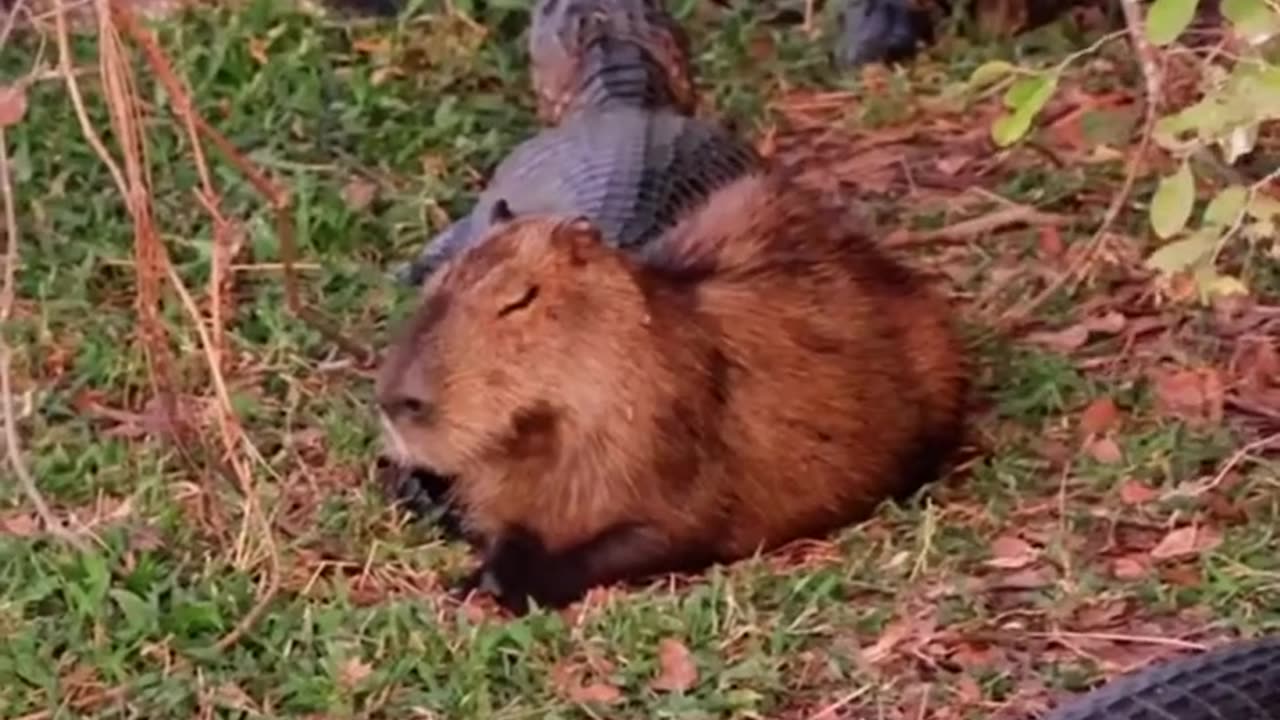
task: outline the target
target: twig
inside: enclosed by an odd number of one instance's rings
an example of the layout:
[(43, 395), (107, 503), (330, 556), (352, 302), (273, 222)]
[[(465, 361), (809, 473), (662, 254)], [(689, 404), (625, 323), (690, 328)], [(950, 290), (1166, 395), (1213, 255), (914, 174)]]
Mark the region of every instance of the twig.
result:
[[(21, 451), (12, 399), (11, 378), (11, 351), (4, 333), (0, 330), (0, 400), (3, 410), (7, 457), (21, 487), (48, 531), (54, 536), (67, 542), (82, 552), (88, 552), (89, 548), (81, 539), (67, 530), (52, 512), (27, 468)], [(18, 235), (11, 177), (7, 152), (7, 141), (3, 127), (0, 127), (0, 192), (3, 196), (6, 248), (3, 286), (0, 290), (0, 327), (7, 327), (11, 316), (15, 293), (15, 271), (18, 260)]]
[(1280, 431), (1267, 436), (1253, 440), (1240, 448), (1234, 453), (1210, 481), (1196, 488), (1173, 493), (1175, 495), (1190, 496), (1195, 497), (1203, 494), (1219, 486), (1231, 471), (1242, 462), (1249, 454), (1266, 449), (1274, 445), (1280, 444)]
[(934, 230), (909, 234), (903, 239), (892, 244), (896, 245), (929, 242), (946, 239), (953, 240), (966, 240), (1009, 225), (1023, 223), (1042, 225), (1058, 225), (1066, 222), (1066, 218), (1059, 215), (1041, 212), (1026, 206), (1015, 205), (975, 218), (962, 221)]
[(1095, 632), (1079, 632), (1057, 630), (1049, 632), (1028, 632), (1027, 636), (1054, 639), (1058, 638), (1087, 639), (1174, 647), (1183, 649), (1202, 650), (1206, 649), (1205, 644), (1158, 636), (1145, 636), (1117, 633)]
[(828, 720), (836, 717), (836, 712), (853, 702), (870, 691), (870, 686), (865, 686), (857, 690), (849, 693), (841, 697), (835, 701), (809, 716), (807, 720)]
[(1108, 233), (1129, 200), (1141, 164), (1149, 147), (1160, 101), (1158, 74), (1152, 75), (1147, 67), (1154, 66), (1152, 51), (1143, 34), (1141, 11), (1135, 0), (1122, 0), (1129, 33), (1134, 44), (1147, 81), (1146, 92), (1144, 96), (1144, 121), (1138, 146), (1130, 158), (1124, 182), (1109, 206), (1097, 230), (1080, 253), (1069, 266), (1033, 298), (1004, 312), (996, 322), (1005, 327), (1019, 323), (1027, 318), (1044, 302), (1067, 284), (1078, 282), (1106, 239)]
[[(217, 419), (226, 461), (243, 497), (246, 525), (242, 527), (241, 537), (255, 537), (262, 541), (269, 563), (265, 588), (253, 606), (229, 633), (214, 644), (214, 650), (222, 651), (234, 644), (257, 622), (277, 593), (280, 585), (280, 561), (271, 523), (259, 504), (251, 472), (242, 454), (246, 451), (265, 466), (265, 460), (244, 434), (235, 414), (221, 369), (221, 335), (211, 334), (205, 326), (200, 310), (171, 263), (161, 256), (168, 279), (193, 322), (210, 369), (210, 374), (217, 397)], [(191, 141), (202, 186), (199, 199), (211, 216), (215, 225), (214, 242), (220, 246), (227, 241), (226, 222), (217, 208), (217, 195), (205, 162), (200, 137), (201, 130), (212, 133), (194, 111), (191, 102), (153, 38), (136, 21), (130, 10), (120, 0), (100, 0), (110, 8), (100, 19), (106, 25), (108, 16), (120, 23), (143, 48), (150, 63), (173, 99), (172, 107), (186, 128)], [(211, 293), (216, 334), (221, 328), (221, 315), (218, 309), (221, 277), (217, 277)], [(286, 260), (286, 280), (292, 270)], [(249, 531), (249, 522), (257, 526), (255, 531)], [(222, 264), (227, 265), (230, 257), (222, 257)], [(163, 254), (163, 246), (156, 251)]]
[(114, 14), (125, 29), (140, 45), (149, 63), (169, 95), (175, 112), (187, 119), (220, 151), (272, 206), (276, 215), (276, 227), (279, 240), (287, 306), (291, 311), (363, 364), (370, 364), (376, 355), (363, 345), (344, 336), (327, 317), (301, 301), (294, 264), (297, 256), (294, 230), (290, 213), (291, 202), (288, 196), (249, 161), (220, 133), (209, 125), (194, 108), (189, 96), (175, 74), (153, 35), (137, 21), (127, 4), (118, 0), (108, 0)]

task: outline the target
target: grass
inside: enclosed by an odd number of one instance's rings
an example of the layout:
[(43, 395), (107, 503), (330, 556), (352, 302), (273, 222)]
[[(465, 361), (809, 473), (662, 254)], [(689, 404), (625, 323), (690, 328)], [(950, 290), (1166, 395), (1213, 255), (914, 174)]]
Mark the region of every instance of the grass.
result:
[[(476, 606), (459, 607), (442, 593), (472, 560), (429, 529), (396, 523), (370, 479), (376, 440), (367, 379), (286, 309), (269, 209), (228, 165), (214, 161), (216, 182), (243, 246), (228, 337), (236, 355), (228, 376), (236, 410), (267, 465), (257, 473), (259, 501), (271, 516), (281, 564), (280, 590), (242, 639), (221, 653), (209, 650), (256, 604), (266, 563), (259, 535), (233, 489), (215, 475), (194, 473), (156, 433), (146, 364), (135, 338), (132, 228), (106, 172), (80, 134), (60, 81), (34, 83), (24, 120), (7, 130), (22, 238), (15, 317), (3, 330), (15, 353), (17, 401), (29, 467), (60, 516), (98, 538), (84, 554), (42, 536), (15, 482), (0, 488), (0, 717), (412, 717), (663, 718), (859, 716), (976, 718), (1045, 706), (1099, 679), (1177, 649), (1168, 644), (1276, 628), (1280, 594), (1274, 460), (1249, 459), (1215, 490), (1195, 497), (1174, 492), (1218, 469), (1258, 428), (1238, 418), (1206, 423), (1162, 409), (1149, 371), (1164, 357), (1221, 368), (1237, 338), (1220, 339), (1194, 309), (1134, 310), (1167, 323), (1162, 347), (1105, 337), (1068, 351), (986, 332), (982, 312), (966, 311), (981, 369), (978, 458), (910, 507), (886, 506), (875, 519), (836, 538), (637, 591), (601, 593), (579, 610), (507, 620)], [(307, 298), (363, 340), (378, 342), (411, 300), (385, 274), (468, 205), (496, 160), (535, 126), (520, 46), (523, 11), (497, 3), (480, 18), (497, 31), (485, 38), (459, 18), (422, 12), (407, 21), (344, 27), (259, 2), (237, 11), (196, 9), (160, 27), (161, 41), (192, 88), (200, 113), (293, 191)], [(833, 122), (853, 130), (907, 123), (912, 100), (952, 85), (990, 57), (1061, 56), (1084, 41), (1057, 26), (1006, 45), (951, 42), (883, 86), (875, 77), (836, 77), (823, 64), (824, 45), (791, 30), (760, 30), (744, 12), (713, 27), (697, 24), (684, 3), (711, 104), (748, 134), (786, 124), (785, 88), (842, 87), (851, 94)], [(183, 132), (166, 113), (159, 88), (142, 69), (140, 95), (157, 108), (146, 121), (156, 214), (179, 275), (202, 293), (211, 271), (212, 227), (191, 194), (198, 185)], [(920, 255), (935, 268), (969, 273), (957, 296), (972, 299), (1012, 272), (1014, 295), (1036, 284), (1037, 233), (1017, 230)], [(1100, 215), (1076, 200), (1088, 188), (1115, 189), (1122, 173), (1058, 168), (1020, 156), (983, 183), (1010, 200), (1053, 211)], [(176, 302), (164, 310), (194, 418), (209, 401), (199, 344)], [(1127, 308), (1115, 287), (1100, 283), (1046, 306), (1045, 329), (1081, 322), (1080, 307)], [(1100, 435), (1115, 441), (1119, 458), (1090, 450), (1078, 430), (1085, 407), (1107, 396), (1121, 413)], [(891, 214), (906, 225), (945, 225), (955, 196), (900, 199)], [(1151, 555), (1163, 538), (1191, 523), (1220, 532), (1220, 543), (1165, 560)], [(653, 679), (674, 669), (660, 649), (671, 638), (687, 649), (697, 676), (682, 693), (657, 689)], [(0, 56), (0, 84), (25, 76), (40, 53), (39, 38), (15, 36)], [(98, 128), (109, 127), (96, 85), (85, 79), (89, 110)], [(75, 38), (77, 63), (94, 68), (94, 42)], [(1079, 222), (1062, 239), (1074, 247), (1092, 231)], [(1262, 268), (1263, 295), (1280, 290)]]

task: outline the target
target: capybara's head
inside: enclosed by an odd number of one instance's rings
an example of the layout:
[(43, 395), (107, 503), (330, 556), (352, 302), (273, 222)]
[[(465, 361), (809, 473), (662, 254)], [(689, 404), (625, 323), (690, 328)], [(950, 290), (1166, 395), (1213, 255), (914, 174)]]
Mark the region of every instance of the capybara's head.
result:
[(462, 473), (469, 464), (491, 460), (498, 454), (517, 456), (554, 451), (567, 422), (588, 426), (614, 402), (621, 362), (627, 358), (626, 329), (645, 323), (643, 296), (625, 256), (605, 243), (599, 229), (587, 218), (545, 215), (512, 216), (506, 201), (494, 205), (491, 228), (477, 242), (442, 265), (424, 284), (417, 306), (397, 332), (384, 356), (377, 381), (377, 401), (389, 452), (406, 464), (428, 467), (443, 474)]

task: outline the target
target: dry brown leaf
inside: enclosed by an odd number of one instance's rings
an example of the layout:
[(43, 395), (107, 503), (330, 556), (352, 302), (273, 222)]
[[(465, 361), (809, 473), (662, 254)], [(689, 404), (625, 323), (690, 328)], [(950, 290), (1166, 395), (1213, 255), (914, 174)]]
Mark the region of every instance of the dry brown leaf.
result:
[(1119, 493), (1121, 501), (1128, 505), (1138, 505), (1145, 504), (1154, 500), (1159, 496), (1158, 492), (1140, 481), (1131, 478), (1124, 481), (1120, 487)]
[(1149, 572), (1149, 567), (1142, 556), (1136, 555), (1116, 559), (1112, 564), (1112, 573), (1117, 579), (1128, 580), (1135, 580), (1145, 577)]
[(1110, 626), (1125, 616), (1128, 611), (1128, 604), (1122, 600), (1115, 600), (1088, 605), (1076, 612), (1074, 627), (1081, 629), (1095, 629)]
[(1081, 323), (1089, 332), (1107, 335), (1114, 335), (1123, 331), (1128, 324), (1128, 319), (1121, 313), (1113, 311), (1100, 316), (1092, 317)]
[(342, 686), (349, 690), (355, 689), (362, 681), (372, 674), (372, 667), (359, 658), (355, 657), (345, 661), (339, 669), (339, 681)]
[(347, 205), (352, 211), (359, 212), (368, 208), (375, 198), (377, 193), (377, 185), (360, 177), (352, 177), (343, 188), (343, 197)]
[(584, 684), (583, 679), (586, 669), (583, 665), (565, 661), (558, 664), (552, 669), (551, 676), (552, 685), (558, 694), (572, 702), (609, 704), (618, 701), (622, 696), (621, 690), (609, 683), (600, 680)]
[(1180, 418), (1193, 423), (1207, 421), (1215, 424), (1220, 422), (1223, 416), (1224, 390), (1220, 374), (1216, 369), (1208, 368), (1200, 370), (1161, 370), (1152, 374), (1157, 410), (1163, 415)]
[(32, 537), (40, 533), (40, 524), (34, 513), (19, 511), (0, 515), (0, 533), (16, 537)]
[(1070, 352), (1082, 347), (1088, 340), (1088, 330), (1082, 325), (1074, 325), (1065, 329), (1057, 331), (1049, 331), (1032, 333), (1027, 336), (1027, 341), (1061, 352)]
[(1061, 233), (1056, 225), (1047, 223), (1039, 226), (1039, 248), (1042, 254), (1048, 258), (1054, 258), (1059, 257), (1065, 252), (1065, 246), (1061, 237)]
[(1112, 399), (1106, 395), (1092, 401), (1081, 414), (1080, 421), (1080, 431), (1086, 435), (1097, 435), (1105, 432), (1113, 426), (1118, 418), (1119, 414), (1117, 407)]
[(1097, 462), (1110, 465), (1119, 464), (1123, 459), (1123, 454), (1119, 446), (1113, 439), (1106, 437), (1102, 437), (1089, 442), (1086, 450), (1090, 456)]
[(25, 115), (27, 108), (26, 88), (21, 85), (0, 86), (0, 128), (10, 127), (21, 121)]
[(874, 664), (881, 662), (889, 656), (895, 647), (910, 635), (913, 628), (910, 619), (898, 619), (887, 624), (878, 640), (872, 645), (862, 650), (862, 656), (868, 662)]
[(937, 160), (935, 164), (939, 171), (948, 176), (954, 176), (971, 163), (974, 159), (973, 157), (964, 155), (950, 155)]
[(594, 703), (607, 704), (617, 702), (622, 696), (621, 690), (610, 684), (602, 682), (596, 682), (591, 684), (579, 685), (568, 694), (571, 700), (581, 703)]
[(665, 638), (660, 642), (658, 659), (660, 671), (658, 676), (649, 685), (656, 690), (672, 692), (684, 692), (696, 684), (698, 677), (697, 668), (689, 651), (683, 643), (673, 638)]
[(955, 691), (960, 702), (966, 705), (976, 705), (984, 699), (982, 691), (976, 680), (968, 674), (962, 674), (959, 679), (956, 686)]
[(1152, 558), (1158, 560), (1166, 560), (1191, 556), (1199, 554), (1220, 544), (1222, 537), (1220, 532), (1209, 526), (1193, 526), (1172, 529), (1150, 553)]
[(1041, 588), (1051, 585), (1056, 582), (1048, 570), (1040, 567), (1021, 570), (997, 578), (993, 578), (989, 584), (990, 589), (1013, 590), (1025, 590)]
[(1035, 548), (1020, 538), (1012, 536), (1001, 536), (992, 542), (992, 548), (993, 558), (985, 563), (990, 566), (1005, 569), (1018, 569), (1024, 567), (1034, 561), (1038, 554)]

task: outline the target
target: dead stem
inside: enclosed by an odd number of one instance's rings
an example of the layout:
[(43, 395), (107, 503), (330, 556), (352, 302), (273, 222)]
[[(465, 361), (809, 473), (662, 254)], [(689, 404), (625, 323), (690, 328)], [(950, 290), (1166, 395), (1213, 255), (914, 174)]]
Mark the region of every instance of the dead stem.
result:
[(338, 346), (355, 357), (363, 366), (374, 362), (375, 354), (361, 343), (348, 339), (331, 320), (302, 301), (294, 265), (297, 255), (294, 231), (290, 213), (291, 205), (289, 197), (248, 160), (220, 133), (209, 125), (194, 109), (189, 96), (152, 34), (138, 22), (125, 3), (120, 0), (103, 0), (110, 3), (112, 11), (120, 23), (141, 47), (158, 79), (165, 86), (175, 112), (187, 120), (220, 151), (272, 206), (276, 215), (276, 226), (280, 247), (286, 302), (292, 312)]
[(1086, 274), (1086, 270), (1103, 245), (1111, 228), (1128, 202), (1140, 168), (1149, 148), (1160, 101), (1160, 87), (1152, 50), (1143, 33), (1143, 20), (1136, 0), (1121, 0), (1125, 13), (1127, 28), (1147, 82), (1144, 97), (1144, 121), (1138, 146), (1130, 156), (1124, 181), (1108, 207), (1099, 226), (1084, 248), (1067, 268), (1039, 293), (1027, 301), (1010, 309), (999, 317), (997, 324), (1007, 329), (1028, 319), (1039, 306), (1065, 285), (1078, 283)]
[[(12, 399), (11, 376), (11, 351), (4, 333), (0, 331), (0, 402), (3, 406), (4, 428), (8, 460), (23, 490), (50, 534), (68, 543), (84, 553), (90, 549), (80, 538), (68, 531), (56, 517), (39, 491), (34, 479), (28, 471), (21, 451)], [(7, 140), (4, 129), (0, 126), (0, 193), (3, 197), (6, 245), (3, 287), (0, 291), (0, 326), (7, 327), (11, 316), (15, 293), (15, 271), (18, 260), (18, 235), (11, 177), (7, 152)]]

